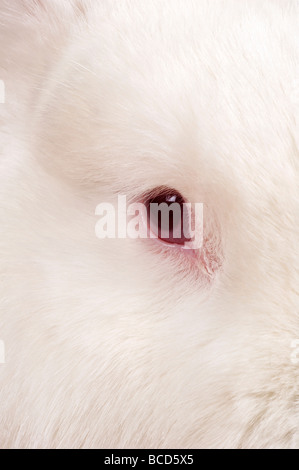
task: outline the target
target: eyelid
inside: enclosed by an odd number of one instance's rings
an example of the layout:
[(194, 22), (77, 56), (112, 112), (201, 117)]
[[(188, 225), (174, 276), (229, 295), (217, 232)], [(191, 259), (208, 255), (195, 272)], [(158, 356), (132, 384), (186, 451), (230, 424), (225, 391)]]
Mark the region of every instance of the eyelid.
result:
[(180, 194), (180, 192), (178, 190), (166, 185), (162, 185), (160, 186), (154, 187), (151, 189), (143, 193), (143, 198), (144, 200), (152, 198), (154, 198), (160, 195), (168, 196), (172, 196), (175, 194), (173, 193)]

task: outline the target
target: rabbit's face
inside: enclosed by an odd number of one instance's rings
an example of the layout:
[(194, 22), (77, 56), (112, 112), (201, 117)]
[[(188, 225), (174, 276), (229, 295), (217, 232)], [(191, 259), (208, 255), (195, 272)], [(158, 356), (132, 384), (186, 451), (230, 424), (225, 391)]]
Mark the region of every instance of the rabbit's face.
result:
[[(10, 395), (3, 412), (12, 422), (13, 433), (4, 433), (7, 445), (130, 447), (204, 447), (293, 446), (298, 444), (296, 397), (297, 370), (291, 359), (293, 341), (298, 337), (298, 157), (291, 94), (295, 76), (295, 48), (285, 35), (293, 26), (293, 17), (283, 19), (281, 8), (274, 2), (265, 3), (266, 14), (256, 3), (231, 2), (211, 7), (211, 2), (138, 2), (127, 2), (125, 8), (108, 1), (85, 11), (84, 21), (76, 20), (70, 40), (60, 36), (53, 53), (56, 61), (49, 67), (34, 106), (32, 120), (21, 136), (29, 154), (12, 174), (18, 190), (7, 189), (7, 223), (11, 231), (5, 243), (7, 261), (18, 260), (20, 269), (10, 267), (6, 285), (7, 306), (3, 322), (9, 354), (4, 375)], [(177, 201), (191, 204), (192, 225), (203, 224), (202, 246), (186, 248), (184, 239), (118, 237), (119, 195), (126, 196), (126, 204)], [(97, 238), (98, 204), (109, 203), (115, 210), (115, 237)], [(195, 204), (203, 204), (203, 220), (193, 216)], [(23, 221), (22, 228), (15, 226), (17, 217)], [(18, 281), (18, 295), (13, 294)]]

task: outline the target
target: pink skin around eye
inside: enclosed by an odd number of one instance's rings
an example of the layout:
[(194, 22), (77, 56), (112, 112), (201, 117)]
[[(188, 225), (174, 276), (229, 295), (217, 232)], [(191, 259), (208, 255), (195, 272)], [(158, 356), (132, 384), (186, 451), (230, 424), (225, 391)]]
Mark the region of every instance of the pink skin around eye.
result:
[(159, 238), (157, 233), (154, 232), (149, 225), (148, 222), (146, 206), (144, 212), (141, 213), (141, 217), (144, 227), (147, 232), (147, 239), (151, 241), (156, 244), (156, 243), (163, 246), (168, 249), (171, 249), (172, 253), (175, 249), (181, 253), (184, 253), (185, 256), (191, 257), (195, 259), (199, 258), (201, 250), (200, 248), (194, 249), (191, 247), (187, 247), (181, 244), (169, 243), (164, 240)]
[(141, 215), (145, 230), (147, 230), (147, 240), (154, 244), (158, 244), (166, 249), (166, 254), (170, 249), (169, 253), (172, 254), (179, 253), (180, 255), (184, 255), (184, 259), (188, 260), (194, 264), (194, 269), (198, 268), (202, 270), (206, 273), (207, 278), (212, 279), (218, 271), (222, 264), (221, 257), (217, 250), (214, 249), (209, 236), (204, 236), (203, 245), (198, 248), (192, 248), (192, 242), (188, 243), (188, 247), (179, 244), (171, 243), (161, 240), (155, 232), (150, 228), (148, 223), (146, 207), (145, 210)]
[[(199, 237), (200, 230), (203, 237), (199, 245), (197, 242), (192, 244), (192, 240), (190, 241), (175, 243), (174, 238), (169, 243), (167, 240), (159, 238), (158, 234), (160, 225), (155, 224), (152, 227), (148, 220), (148, 212), (151, 201), (157, 203), (163, 202), (185, 204), (183, 196), (175, 190), (170, 188), (158, 188), (144, 198), (144, 212), (141, 214), (145, 232), (147, 233), (147, 243), (149, 243), (161, 246), (166, 256), (179, 256), (183, 264), (185, 259), (190, 263), (194, 271), (200, 273), (209, 281), (213, 279), (221, 267), (223, 259), (221, 250), (221, 244), (218, 239), (220, 235), (218, 224), (210, 222), (206, 227), (203, 220), (202, 224), (195, 223), (196, 213), (193, 213), (193, 208), (188, 204), (188, 218), (194, 219), (193, 226), (198, 232), (194, 237)], [(212, 226), (212, 230), (207, 228)], [(215, 218), (212, 214), (209, 216)]]

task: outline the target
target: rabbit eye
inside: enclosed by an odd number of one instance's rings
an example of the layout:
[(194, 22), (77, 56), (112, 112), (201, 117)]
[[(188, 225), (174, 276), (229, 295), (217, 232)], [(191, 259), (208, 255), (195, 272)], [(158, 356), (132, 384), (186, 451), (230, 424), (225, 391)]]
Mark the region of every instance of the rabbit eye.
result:
[(179, 245), (183, 245), (191, 239), (188, 237), (189, 217), (185, 199), (177, 190), (169, 188), (155, 188), (146, 198), (145, 203), (147, 211), (147, 221), (149, 232), (165, 243)]

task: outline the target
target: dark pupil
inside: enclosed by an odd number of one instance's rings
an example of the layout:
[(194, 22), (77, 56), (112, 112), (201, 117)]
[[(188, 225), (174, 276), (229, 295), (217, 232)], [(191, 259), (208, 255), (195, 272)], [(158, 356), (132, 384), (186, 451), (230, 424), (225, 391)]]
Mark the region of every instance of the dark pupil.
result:
[(185, 242), (191, 239), (184, 236), (184, 215), (186, 216), (183, 209), (184, 199), (178, 192), (163, 192), (149, 199), (147, 203), (147, 212), (148, 224), (153, 232), (162, 240), (168, 243), (183, 245)]

